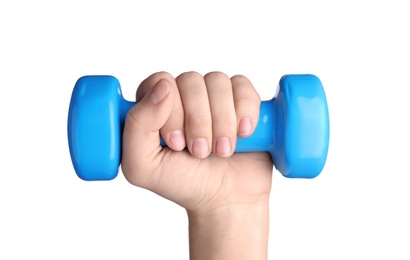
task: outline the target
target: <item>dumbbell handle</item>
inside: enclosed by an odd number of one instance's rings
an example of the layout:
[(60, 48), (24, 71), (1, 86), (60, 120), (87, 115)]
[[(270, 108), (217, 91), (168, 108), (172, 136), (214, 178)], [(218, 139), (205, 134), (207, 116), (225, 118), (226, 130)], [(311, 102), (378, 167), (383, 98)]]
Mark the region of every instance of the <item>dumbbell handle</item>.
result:
[[(254, 132), (251, 136), (244, 138), (237, 136), (237, 142), (235, 152), (269, 152), (271, 147), (273, 147), (274, 143), (274, 99), (266, 101), (262, 101), (260, 107), (260, 113), (258, 123), (256, 128)], [(121, 124), (121, 128), (124, 126), (125, 118), (129, 110), (132, 107), (137, 104), (137, 102), (133, 102), (122, 99), (120, 115)], [(161, 139), (161, 145), (166, 146), (165, 142)]]

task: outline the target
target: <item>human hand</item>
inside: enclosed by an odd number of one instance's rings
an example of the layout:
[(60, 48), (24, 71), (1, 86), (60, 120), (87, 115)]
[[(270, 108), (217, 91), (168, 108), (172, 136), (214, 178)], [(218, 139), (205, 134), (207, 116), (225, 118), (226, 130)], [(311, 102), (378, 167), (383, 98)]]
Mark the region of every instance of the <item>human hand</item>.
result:
[[(182, 206), (187, 210), (189, 221), (190, 259), (266, 259), (269, 223), (268, 201), (271, 187), (272, 159), (268, 153), (233, 153), (237, 136), (246, 137), (251, 135), (255, 129), (259, 118), (260, 98), (251, 83), (246, 77), (237, 75), (231, 78), (220, 72), (207, 73), (204, 77), (195, 72), (184, 73), (175, 78), (165, 72), (152, 74), (141, 83), (136, 94), (138, 103), (128, 112), (123, 132), (122, 171), (127, 180), (132, 184), (152, 191)], [(168, 147), (161, 147), (160, 142), (160, 134)]]
[[(234, 153), (237, 136), (246, 137), (252, 134), (257, 124), (259, 115), (260, 98), (250, 81), (246, 77), (238, 75), (231, 78), (220, 72), (207, 73), (204, 77), (194, 71), (180, 74), (176, 79), (166, 72), (160, 72), (152, 75), (141, 83), (136, 94), (138, 104), (129, 111), (125, 123), (123, 137), (122, 170), (127, 180), (134, 185), (150, 190), (180, 205), (190, 211), (201, 211), (227, 205), (259, 202), (268, 199), (271, 185), (272, 161), (268, 153)], [(160, 147), (160, 134), (169, 147)]]

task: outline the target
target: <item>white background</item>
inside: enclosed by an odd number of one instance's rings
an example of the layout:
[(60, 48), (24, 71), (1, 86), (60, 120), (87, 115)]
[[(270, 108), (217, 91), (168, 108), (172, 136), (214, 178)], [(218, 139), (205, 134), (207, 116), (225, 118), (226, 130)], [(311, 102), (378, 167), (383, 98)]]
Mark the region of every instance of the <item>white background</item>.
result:
[(292, 73), (312, 73), (321, 77), (328, 99), (331, 122), (331, 138), (328, 159), (322, 174), (314, 180), (288, 180), (274, 170), (271, 200), (269, 259), (410, 259), (409, 168), (409, 119), (410, 17), (407, 1), (201, 1), (65, 1), (0, 1), (0, 113), (1, 118), (0, 139), (0, 259), (188, 259), (188, 235), (186, 214), (182, 208), (156, 195), (128, 184), (122, 175), (110, 182), (84, 182), (76, 177), (69, 156), (66, 127), (69, 101), (74, 82), (81, 76), (89, 74), (112, 74), (120, 80), (125, 98), (131, 100), (140, 81), (154, 72), (164, 70), (176, 76), (185, 71), (195, 70), (203, 74), (219, 69), (229, 75), (244, 74), (250, 78), (264, 100), (273, 98), (280, 76)]

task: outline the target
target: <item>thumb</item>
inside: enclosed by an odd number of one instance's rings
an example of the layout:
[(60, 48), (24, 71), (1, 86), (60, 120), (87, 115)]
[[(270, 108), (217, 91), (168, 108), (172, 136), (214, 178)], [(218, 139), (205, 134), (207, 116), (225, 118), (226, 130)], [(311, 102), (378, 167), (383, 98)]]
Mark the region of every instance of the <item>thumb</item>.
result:
[(143, 171), (147, 171), (147, 166), (153, 166), (156, 164), (152, 161), (161, 150), (160, 141), (160, 135), (159, 131), (169, 118), (173, 105), (173, 97), (172, 86), (169, 81), (162, 79), (156, 83), (150, 91), (135, 105), (129, 110), (124, 125), (122, 143), (122, 170), (125, 176), (131, 183), (136, 184), (130, 178), (143, 175)]

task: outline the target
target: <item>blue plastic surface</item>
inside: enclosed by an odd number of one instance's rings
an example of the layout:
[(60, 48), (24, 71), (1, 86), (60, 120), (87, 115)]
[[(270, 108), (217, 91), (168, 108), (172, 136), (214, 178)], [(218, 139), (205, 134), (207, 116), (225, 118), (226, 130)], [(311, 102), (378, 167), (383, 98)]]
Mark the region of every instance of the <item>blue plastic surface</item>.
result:
[[(261, 102), (260, 117), (254, 134), (247, 138), (238, 138), (235, 152), (253, 152), (262, 151), (270, 153), (276, 167), (285, 177), (294, 178), (314, 178), (321, 172), (325, 164), (328, 150), (329, 138), (329, 113), (324, 89), (318, 77), (308, 74), (302, 75), (286, 75), (281, 78), (277, 94), (272, 100)], [(114, 76), (83, 76), (76, 82), (71, 98), (68, 117), (68, 142), (73, 165), (78, 177), (84, 180), (111, 180), (117, 176), (121, 158), (121, 138), (123, 126), (127, 112), (136, 103), (127, 101), (123, 98), (119, 81)]]

